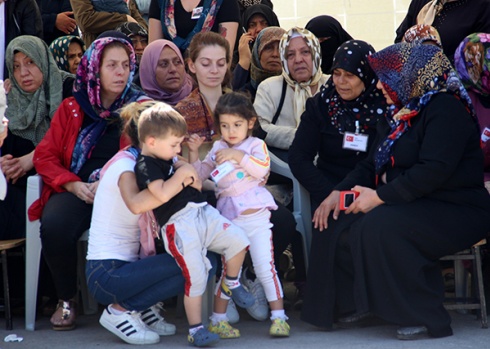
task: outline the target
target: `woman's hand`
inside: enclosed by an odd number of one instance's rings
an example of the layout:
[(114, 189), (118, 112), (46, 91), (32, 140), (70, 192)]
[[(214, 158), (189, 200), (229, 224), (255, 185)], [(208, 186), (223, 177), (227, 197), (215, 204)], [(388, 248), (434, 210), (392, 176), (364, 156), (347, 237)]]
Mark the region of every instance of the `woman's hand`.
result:
[(23, 177), (29, 171), (33, 168), (33, 152), (30, 153), (18, 158), (14, 158), (10, 153), (0, 158), (0, 163), (3, 171), (7, 180), (12, 182), (12, 184), (15, 184), (19, 178)]
[(243, 69), (248, 71), (250, 68), (251, 63), (252, 55), (250, 47), (250, 44), (253, 40), (253, 36), (249, 33), (245, 33), (240, 37), (238, 47), (239, 59), (238, 63)]
[(64, 188), (69, 192), (76, 196), (81, 200), (88, 204), (93, 204), (95, 193), (98, 186), (98, 181), (93, 183), (86, 183), (79, 181), (74, 182), (69, 182), (64, 184)]
[(359, 195), (347, 209), (345, 212), (346, 214), (353, 213), (355, 214), (361, 212), (366, 213), (378, 206), (384, 203), (379, 197), (374, 189), (369, 188), (360, 186), (356, 186), (351, 190), (359, 192)]
[(227, 149), (222, 149), (216, 152), (216, 156), (215, 160), (218, 165), (221, 164), (226, 161), (230, 161), (234, 160), (238, 163), (240, 163), (243, 158), (245, 154), (243, 151), (235, 149), (229, 148), (225, 148)]
[(313, 216), (312, 222), (314, 223), (314, 228), (322, 231), (328, 228), (328, 218), (333, 209), (333, 218), (337, 221), (340, 211), (339, 207), (340, 195), (340, 191), (334, 190), (320, 205), (316, 210)]

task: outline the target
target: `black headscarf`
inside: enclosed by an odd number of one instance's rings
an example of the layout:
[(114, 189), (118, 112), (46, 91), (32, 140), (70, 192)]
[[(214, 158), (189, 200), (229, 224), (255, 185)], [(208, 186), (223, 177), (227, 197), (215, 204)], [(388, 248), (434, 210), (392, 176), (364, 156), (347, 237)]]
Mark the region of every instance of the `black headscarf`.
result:
[(321, 67), (324, 74), (330, 74), (331, 67), (334, 55), (339, 46), (346, 41), (353, 39), (343, 28), (339, 22), (333, 17), (326, 15), (318, 16), (310, 20), (306, 25), (305, 29), (307, 29), (311, 32), (318, 38), (322, 38), (331, 37), (320, 44), (322, 55), (322, 63)]
[(376, 86), (378, 80), (373, 70), (368, 63), (368, 56), (375, 52), (374, 48), (369, 44), (360, 40), (351, 40), (342, 44), (335, 54), (332, 66), (332, 70), (337, 68), (342, 69), (355, 75), (363, 82), (365, 87), (363, 91), (356, 99), (349, 101), (344, 101), (337, 92), (333, 80), (332, 75), (322, 89), (321, 93), (322, 98), (328, 107), (328, 113), (327, 117), (331, 118), (331, 123), (338, 129), (340, 133), (347, 131), (351, 132), (355, 130), (355, 122), (359, 120), (361, 134), (375, 125), (379, 118), (387, 117), (389, 108), (381, 91)]
[(248, 27), (248, 23), (254, 15), (259, 14), (263, 16), (267, 21), (269, 26), (276, 26), (280, 27), (278, 17), (269, 6), (262, 4), (257, 4), (251, 6), (247, 8), (243, 14), (242, 19), (242, 25), (247, 31)]

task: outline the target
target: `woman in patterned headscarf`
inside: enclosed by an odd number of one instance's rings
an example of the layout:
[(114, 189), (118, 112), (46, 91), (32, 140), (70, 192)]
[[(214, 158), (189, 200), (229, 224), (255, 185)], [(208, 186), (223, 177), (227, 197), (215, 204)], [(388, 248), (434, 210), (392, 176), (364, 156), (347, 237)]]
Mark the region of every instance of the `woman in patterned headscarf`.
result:
[(475, 32), (490, 33), (490, 8), (488, 0), (412, 0), (409, 7), (405, 18), (396, 31), (397, 36), (394, 42), (400, 42), (408, 29), (416, 24), (432, 25), (439, 32), (444, 52), (452, 62), (455, 51), (459, 44), (466, 36)]
[(258, 85), (267, 78), (280, 75), (282, 72), (282, 67), (279, 52), (279, 42), (285, 32), (285, 30), (281, 28), (272, 26), (264, 29), (260, 32), (254, 43), (252, 51), (252, 58), (250, 70), (250, 76), (251, 80), (240, 89), (245, 90), (249, 92), (253, 101), (254, 101)]
[(77, 254), (76, 243), (83, 232), (89, 228), (94, 196), (98, 186), (98, 175), (102, 167), (128, 140), (121, 138), (121, 126), (118, 110), (126, 103), (148, 99), (142, 92), (133, 88), (132, 83), (135, 66), (135, 54), (128, 38), (103, 37), (94, 41), (84, 54), (78, 68), (72, 97), (65, 99), (55, 113), (49, 130), (36, 148), (34, 156), (34, 165), (44, 182), (41, 197), (29, 209), (30, 220), (41, 218), (41, 238), (44, 256), (53, 277), (59, 300), (58, 306), (51, 319), (54, 330), (70, 330), (74, 328), (76, 315), (74, 300), (77, 289)]
[(434, 44), (442, 48), (442, 44), (440, 36), (438, 32), (435, 28), (430, 25), (421, 24), (417, 24), (409, 28), (405, 33), (403, 37), (403, 42), (411, 43), (424, 44)]
[(50, 44), (49, 48), (59, 68), (64, 71), (74, 74), (76, 74), (77, 68), (85, 51), (85, 45), (83, 41), (79, 37), (75, 36), (68, 35), (57, 38)]
[(455, 66), (457, 72), (468, 92), (473, 104), (481, 129), (481, 139), (483, 146), (485, 160), (484, 167), (485, 175), (484, 179), (486, 188), (490, 193), (490, 34), (486, 33), (475, 33), (466, 37), (461, 43), (455, 53)]
[[(327, 76), (321, 72), (321, 53), (318, 39), (310, 32), (305, 29), (294, 27), (284, 34), (279, 45), (280, 56), (282, 65), (282, 75), (264, 80), (258, 87), (254, 106), (260, 118), (260, 125), (267, 134), (265, 141), (268, 146), (287, 150), (292, 142), (302, 114), (305, 108), (306, 99), (313, 96), (320, 91), (320, 86), (327, 82)], [(275, 123), (273, 122), (274, 116), (278, 110), (283, 92), (285, 95), (284, 102)]]
[[(478, 129), (469, 100), (465, 95), (448, 59), (438, 46), (398, 43), (368, 57), (369, 62), (379, 79), (378, 85), (391, 107), (391, 114), (386, 121), (380, 121), (377, 145), (365, 161), (348, 175), (327, 198), (328, 210), (324, 216), (313, 216), (314, 225), (336, 240), (331, 250), (324, 253), (333, 253), (325, 274), (334, 273), (326, 296), (332, 299), (311, 323), (330, 327), (338, 314), (339, 326), (361, 325), (372, 315), (401, 326), (396, 332), (399, 339), (415, 339), (426, 336), (443, 337), (452, 335), (451, 318), (444, 306), (444, 285), (438, 261), (442, 257), (469, 247), (487, 235), (490, 224), (490, 197), (483, 186), (482, 157)], [(359, 194), (343, 215), (338, 213), (341, 191), (356, 190)], [(333, 220), (328, 217), (333, 210)]]
[(10, 42), (6, 50), (6, 64), (11, 81), (11, 89), (7, 96), (7, 109), (5, 115), (10, 120), (8, 126), (8, 135), (1, 149), (0, 165), (7, 180), (7, 195), (4, 201), (0, 201), (0, 239), (9, 239), (25, 237), (25, 220), (26, 186), (27, 177), (35, 173), (33, 166), (33, 154), (35, 148), (44, 136), (50, 126), (53, 115), (64, 97), (71, 96), (74, 79), (72, 75), (59, 69), (46, 44), (39, 38), (27, 35), (18, 37)]

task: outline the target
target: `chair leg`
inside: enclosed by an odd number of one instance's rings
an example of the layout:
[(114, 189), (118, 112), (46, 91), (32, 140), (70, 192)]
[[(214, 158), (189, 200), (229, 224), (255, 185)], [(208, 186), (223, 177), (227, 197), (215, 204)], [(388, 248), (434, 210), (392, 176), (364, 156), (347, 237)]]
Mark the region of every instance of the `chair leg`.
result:
[(2, 250), (1, 253), (2, 264), (3, 272), (4, 294), (4, 301), (5, 305), (4, 305), (6, 324), (6, 330), (12, 330), (13, 326), (12, 325), (12, 321), (10, 305), (10, 299), (8, 275), (7, 256), (6, 250)]
[(478, 298), (480, 302), (481, 322), (482, 328), (488, 328), (486, 308), (486, 302), (484, 290), (482, 270), (481, 261), (480, 246), (477, 245), (472, 248), (475, 259), (476, 274), (478, 289)]

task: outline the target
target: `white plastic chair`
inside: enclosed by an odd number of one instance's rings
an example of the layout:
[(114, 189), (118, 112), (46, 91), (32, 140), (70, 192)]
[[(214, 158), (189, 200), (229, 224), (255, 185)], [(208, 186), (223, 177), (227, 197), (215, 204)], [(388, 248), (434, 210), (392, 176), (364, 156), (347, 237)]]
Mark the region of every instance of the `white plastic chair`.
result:
[[(40, 197), (43, 183), (40, 175), (36, 175), (28, 177), (26, 199), (26, 280), (25, 303), (25, 326), (26, 330), (35, 331), (35, 325), (37, 301), (37, 296), (41, 250), (40, 227), (40, 220), (29, 221), (27, 214), (27, 210), (35, 200)], [(85, 269), (84, 271), (86, 253), (85, 246), (79, 243), (78, 250), (78, 282), (82, 299), (83, 309), (85, 314), (95, 314), (98, 310), (98, 304), (88, 291), (85, 276)], [(88, 229), (81, 237), (78, 241), (88, 241)]]
[(269, 153), (271, 160), (271, 171), (275, 173), (279, 174), (292, 180), (293, 184), (293, 215), (296, 221), (297, 226), (296, 227), (297, 231), (301, 233), (303, 241), (303, 246), (306, 270), (308, 270), (309, 253), (311, 244), (312, 229), (310, 197), (309, 193), (298, 181), (294, 176), (291, 171), (288, 164), (280, 159), (270, 151)]

